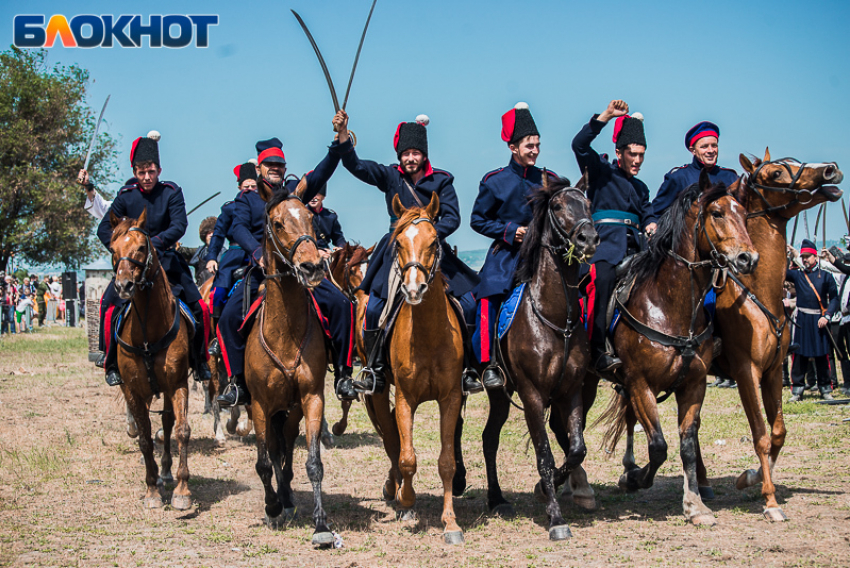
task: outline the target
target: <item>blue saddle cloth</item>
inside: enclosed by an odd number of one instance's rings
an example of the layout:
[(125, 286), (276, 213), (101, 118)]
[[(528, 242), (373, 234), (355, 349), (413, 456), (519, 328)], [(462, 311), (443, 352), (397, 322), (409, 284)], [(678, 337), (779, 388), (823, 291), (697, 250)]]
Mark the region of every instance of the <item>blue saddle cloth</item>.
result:
[[(120, 311), (118, 314), (117, 320), (114, 326), (114, 335), (116, 339), (121, 332), (125, 322), (125, 318), (129, 313), (132, 307), (132, 302), (128, 301)], [(181, 299), (176, 298), (181, 311), (186, 318), (191, 323), (190, 336), (194, 335), (197, 325), (191, 310)]]
[(518, 307), (526, 287), (526, 283), (522, 283), (514, 289), (510, 295), (502, 305), (500, 310), (497, 327), (497, 334), (499, 339), (503, 338), (511, 326), (518, 310)]
[[(704, 308), (709, 319), (709, 321), (713, 321), (715, 317), (716, 307), (716, 292), (712, 287), (707, 294), (705, 299)], [(620, 314), (619, 310), (615, 308), (614, 313), (608, 332), (610, 337), (613, 337), (614, 331), (620, 319)]]

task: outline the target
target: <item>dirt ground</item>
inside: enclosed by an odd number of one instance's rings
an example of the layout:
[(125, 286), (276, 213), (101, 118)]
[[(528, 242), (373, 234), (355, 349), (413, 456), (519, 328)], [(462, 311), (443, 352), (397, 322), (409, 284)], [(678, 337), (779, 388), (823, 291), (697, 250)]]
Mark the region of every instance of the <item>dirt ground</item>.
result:
[[(397, 522), (393, 508), (381, 499), (381, 485), (388, 467), (380, 440), (371, 428), (362, 405), (354, 404), (349, 432), (337, 438), (335, 447), (324, 452), (326, 511), (344, 542), (343, 549), (315, 550), (310, 544), (312, 495), (304, 468), (304, 446), (297, 447), (294, 483), (301, 518), (279, 531), (263, 526), (262, 486), (254, 470), (256, 455), (252, 437), (230, 437), (222, 448), (214, 443), (211, 417), (204, 414), (200, 389), (190, 394), (192, 436), (189, 460), (194, 507), (189, 511), (143, 509), (144, 475), (136, 440), (127, 437), (120, 391), (106, 386), (101, 371), (87, 361), (84, 332), (56, 327), (31, 335), (0, 339), (0, 566), (332, 566), (336, 567), (409, 566), (850, 566), (850, 499), (847, 406), (821, 406), (810, 402), (784, 406), (789, 434), (776, 470), (777, 497), (790, 520), (775, 525), (763, 519), (760, 487), (738, 492), (733, 486), (738, 473), (756, 464), (746, 420), (736, 390), (708, 389), (700, 437), (716, 499), (707, 503), (719, 521), (714, 528), (695, 528), (682, 517), (682, 479), (673, 400), (662, 406), (669, 453), (652, 489), (628, 495), (617, 487), (622, 446), (610, 457), (600, 450), (601, 428), (587, 432), (589, 455), (584, 463), (600, 504), (597, 512), (581, 512), (566, 496), (560, 500), (574, 537), (561, 543), (548, 541), (545, 511), (531, 493), (537, 476), (523, 418), (515, 409), (503, 432), (499, 464), (502, 487), (519, 512), (512, 520), (488, 515), (480, 437), (486, 417), (486, 395), (470, 398), (463, 441), (469, 484), (465, 495), (453, 501), (466, 544), (453, 547), (443, 544), (435, 403), (426, 404), (417, 414), (417, 521)], [(330, 397), (326, 414), (332, 423), (340, 414), (339, 404)], [(646, 441), (638, 437), (636, 452), (639, 465), (646, 462)]]

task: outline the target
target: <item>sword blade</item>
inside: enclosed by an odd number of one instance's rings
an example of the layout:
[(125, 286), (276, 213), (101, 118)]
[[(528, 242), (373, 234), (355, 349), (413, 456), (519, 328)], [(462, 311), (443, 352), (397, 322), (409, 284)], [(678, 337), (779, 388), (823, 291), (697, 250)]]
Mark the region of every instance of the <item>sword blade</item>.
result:
[(360, 55), (367, 31), (377, 0), (373, 0), (361, 37), (357, 50), (349, 80), (343, 103), (341, 108), (345, 110), (354, 76), (359, 60)]
[(106, 108), (110, 99), (111, 95), (110, 93), (105, 101), (99, 116), (94, 133), (91, 139), (84, 162), (83, 170), (88, 170), (88, 166), (90, 159), (93, 147), (97, 137), (102, 119)]
[(826, 224), (827, 220), (826, 203), (822, 205), (823, 210), (823, 214), (822, 235), (822, 248), (826, 249)]
[(325, 62), (316, 42), (303, 20), (298, 13), (293, 10), (291, 11), (298, 21), (310, 42), (317, 57), (329, 87), (335, 109), (335, 111), (339, 111), (340, 107), (335, 89), (329, 72)]
[(848, 231), (849, 234), (850, 232), (850, 219), (848, 219), (848, 213), (845, 201), (843, 197), (842, 198), (842, 209), (845, 221)]
[[(806, 237), (807, 239), (811, 239), (811, 234), (809, 228), (807, 214), (807, 210), (803, 210), (803, 216), (804, 226)], [(793, 242), (792, 245), (793, 247)]]
[(818, 211), (814, 227), (814, 231), (815, 239), (816, 239), (820, 222), (821, 216), (822, 211), (823, 213), (823, 205), (821, 205), (818, 209)]
[(799, 215), (795, 216), (792, 232), (791, 239), (789, 242), (792, 246), (794, 245), (797, 228), (799, 219)]
[(191, 214), (192, 213), (211, 200), (218, 196), (221, 192), (222, 191), (219, 191), (203, 201), (187, 213), (187, 216)]

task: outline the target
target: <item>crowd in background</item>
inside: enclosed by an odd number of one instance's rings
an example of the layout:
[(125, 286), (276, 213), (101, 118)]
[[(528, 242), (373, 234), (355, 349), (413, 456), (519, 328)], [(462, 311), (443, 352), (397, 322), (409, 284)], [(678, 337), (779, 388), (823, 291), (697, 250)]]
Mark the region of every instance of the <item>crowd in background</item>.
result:
[[(0, 329), (0, 334), (14, 333), (32, 331), (37, 320), (39, 327), (45, 326), (45, 321), (59, 321), (65, 319), (65, 305), (63, 301), (63, 290), (61, 277), (52, 275), (42, 276), (34, 274), (20, 279), (14, 275), (0, 272), (0, 318), (2, 322)], [(84, 294), (84, 283), (80, 293)], [(51, 315), (48, 310), (56, 310)], [(55, 304), (48, 302), (55, 300)]]

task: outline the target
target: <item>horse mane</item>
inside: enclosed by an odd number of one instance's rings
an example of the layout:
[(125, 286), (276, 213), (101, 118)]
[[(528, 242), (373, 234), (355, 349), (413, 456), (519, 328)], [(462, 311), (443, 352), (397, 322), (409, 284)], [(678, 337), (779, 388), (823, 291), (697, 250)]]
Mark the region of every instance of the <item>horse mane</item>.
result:
[(550, 175), (548, 186), (539, 186), (533, 189), (526, 199), (532, 210), (532, 220), (529, 225), (519, 252), (520, 259), (516, 274), (516, 281), (521, 282), (531, 281), (538, 266), (541, 252), (541, 247), (548, 211), (549, 203), (553, 195), (562, 189), (571, 187), (570, 181), (566, 178), (562, 178)]
[(293, 194), (288, 193), (285, 189), (278, 189), (274, 191), (271, 199), (266, 203), (265, 210), (267, 214), (275, 207), (284, 201), (291, 199), (297, 199), (300, 201), (302, 200)]
[(657, 229), (655, 235), (650, 239), (648, 249), (636, 254), (629, 271), (635, 275), (637, 284), (656, 276), (659, 268), (671, 250), (677, 250), (683, 239), (691, 237), (686, 232), (686, 222), (687, 216), (695, 201), (699, 200), (700, 205), (704, 207), (727, 195), (727, 186), (721, 182), (708, 187), (702, 192), (699, 183), (694, 183), (682, 191), (657, 222)]
[(127, 234), (129, 231), (129, 229), (133, 227), (138, 220), (126, 217), (122, 217), (119, 223), (113, 227), (113, 230), (111, 238), (110, 244), (114, 243), (116, 239)]

